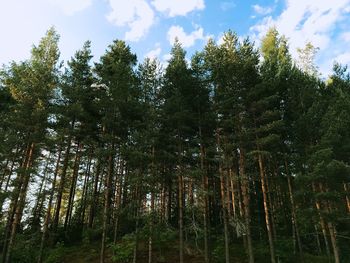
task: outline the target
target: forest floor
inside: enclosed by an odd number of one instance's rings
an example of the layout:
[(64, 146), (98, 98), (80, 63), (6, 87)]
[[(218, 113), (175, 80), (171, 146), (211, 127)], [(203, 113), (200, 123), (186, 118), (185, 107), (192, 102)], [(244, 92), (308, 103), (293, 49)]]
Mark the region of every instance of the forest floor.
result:
[[(84, 248), (79, 248), (72, 249), (66, 253), (66, 254), (63, 258), (63, 263), (99, 263), (99, 250), (95, 248), (82, 247)], [(162, 256), (158, 253), (154, 252), (153, 255), (153, 263), (174, 263), (178, 262), (178, 251), (175, 249), (166, 251)], [(192, 255), (184, 254), (184, 263), (202, 263), (205, 261), (201, 255)], [(137, 262), (140, 263), (148, 263), (148, 255), (146, 251), (141, 251), (138, 253)], [(112, 258), (112, 254), (109, 250), (106, 256), (106, 263), (113, 263)], [(239, 260), (235, 262), (240, 263)]]

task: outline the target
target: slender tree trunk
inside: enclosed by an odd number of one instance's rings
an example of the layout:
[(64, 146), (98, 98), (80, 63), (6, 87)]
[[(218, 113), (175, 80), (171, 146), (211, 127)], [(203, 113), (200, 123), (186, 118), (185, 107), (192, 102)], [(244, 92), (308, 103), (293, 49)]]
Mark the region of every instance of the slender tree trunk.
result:
[[(339, 249), (338, 248), (336, 234), (336, 229), (332, 222), (328, 220), (327, 224), (330, 235), (331, 242), (333, 250), (334, 260), (335, 258), (335, 263), (340, 263)], [(324, 206), (328, 214), (331, 214), (332, 210), (331, 206), (327, 200)], [(321, 192), (323, 193), (328, 192), (327, 186), (325, 190), (322, 184), (323, 183), (319, 183), (319, 187)]]
[(100, 174), (102, 167), (102, 165), (100, 159), (98, 159), (97, 162), (95, 174), (94, 179), (94, 184), (93, 188), (92, 199), (90, 205), (89, 217), (88, 222), (88, 228), (92, 229), (94, 220), (96, 207), (97, 206), (98, 192), (99, 194), (98, 187), (100, 178)]
[(44, 247), (45, 247), (45, 243), (48, 232), (50, 219), (51, 215), (52, 204), (56, 187), (56, 185), (57, 177), (60, 165), (61, 155), (62, 150), (60, 146), (58, 151), (58, 155), (55, 169), (54, 174), (54, 176), (50, 193), (48, 205), (44, 222), (42, 235), (40, 244), (38, 260), (38, 263), (42, 263)]
[(264, 168), (263, 160), (261, 155), (259, 152), (258, 156), (259, 170), (260, 174), (261, 184), (263, 196), (263, 200), (265, 216), (265, 219), (267, 231), (269, 244), (270, 249), (271, 263), (276, 263), (275, 254), (274, 244), (272, 232), (272, 228), (270, 219), (268, 201), (265, 173)]
[(120, 166), (119, 179), (116, 183), (115, 203), (115, 211), (114, 234), (113, 243), (116, 244), (117, 240), (119, 224), (119, 218), (121, 206), (122, 197), (124, 181), (124, 167), (123, 160), (120, 160)]
[[(18, 156), (19, 146), (16, 150), (15, 156), (13, 157), (10, 168), (8, 171), (8, 176), (6, 182), (5, 187), (3, 191), (3, 193), (7, 193), (9, 185), (10, 185), (11, 177), (13, 173), (14, 167), (16, 162), (17, 154)], [(6, 197), (1, 197), (0, 200), (0, 221), (1, 221), (3, 217), (3, 213), (2, 211), (3, 205), (6, 199)], [(5, 171), (4, 175), (4, 179), (5, 179), (6, 173), (7, 171)]]
[(298, 224), (296, 214), (294, 198), (292, 186), (291, 181), (291, 175), (289, 171), (287, 161), (285, 161), (285, 166), (287, 175), (287, 179), (289, 195), (290, 202), (291, 206), (292, 224), (294, 227), (295, 234), (298, 246), (300, 257), (301, 262), (303, 262), (303, 253), (301, 241), (300, 237)]
[(348, 213), (350, 213), (350, 201), (348, 188), (347, 183), (343, 183), (344, 190), (345, 192), (345, 196), (346, 200), (347, 208)]
[(23, 184), (21, 189), (20, 192), (19, 197), (18, 204), (15, 210), (14, 219), (13, 223), (12, 224), (10, 238), (9, 240), (7, 252), (5, 258), (5, 263), (10, 263), (11, 258), (11, 254), (15, 239), (18, 227), (20, 224), (26, 199), (27, 191), (28, 186), (30, 178), (30, 173), (29, 169), (30, 169), (33, 162), (33, 155), (35, 144), (31, 142), (27, 162), (25, 168), (25, 169), (22, 174), (24, 178)]
[[(155, 194), (154, 192), (155, 186), (151, 186), (151, 199), (150, 210), (149, 229), (148, 249), (148, 263), (152, 263), (152, 259), (153, 241), (153, 234), (154, 222), (155, 198)], [(156, 176), (155, 154), (155, 148), (156, 147), (152, 146), (151, 154), (152, 154), (151, 174), (151, 176), (155, 178)]]
[(62, 172), (60, 179), (60, 182), (57, 195), (56, 204), (55, 214), (52, 226), (54, 231), (57, 231), (58, 224), (59, 222), (60, 214), (62, 199), (63, 194), (65, 185), (67, 171), (69, 163), (70, 149), (71, 149), (72, 139), (70, 135), (69, 137), (67, 146), (63, 163)]
[(183, 178), (182, 171), (180, 171), (180, 173), (178, 176), (178, 190), (179, 214), (179, 223), (178, 221), (179, 227), (179, 261), (180, 263), (184, 263), (184, 245), (183, 226), (183, 182)]
[[(327, 234), (326, 224), (324, 219), (321, 213), (321, 206), (319, 201), (317, 200), (319, 199), (315, 199), (315, 205), (320, 219), (320, 223), (322, 232), (324, 239), (324, 240), (326, 251), (328, 258), (330, 258), (330, 249), (328, 241)], [(312, 183), (312, 187), (315, 194), (316, 194), (316, 187), (314, 183)]]
[(221, 195), (222, 211), (224, 226), (224, 230), (225, 250), (225, 262), (228, 263), (230, 262), (229, 249), (229, 239), (228, 226), (228, 222), (226, 206), (226, 201), (225, 186), (224, 181), (222, 168), (220, 166), (219, 170), (220, 176), (220, 185)]
[(37, 199), (34, 206), (33, 213), (33, 219), (32, 223), (35, 225), (36, 224), (40, 225), (40, 213), (42, 206), (43, 201), (45, 198), (45, 196), (42, 196), (43, 190), (44, 189), (45, 191), (46, 185), (46, 179), (48, 172), (48, 168), (51, 160), (51, 152), (48, 157), (46, 159), (46, 164), (44, 169), (43, 178), (40, 184), (39, 191), (38, 189)]
[(81, 202), (82, 202), (81, 207), (82, 207), (79, 221), (84, 227), (85, 229), (86, 225), (86, 221), (85, 218), (87, 202), (89, 188), (90, 180), (91, 169), (92, 161), (92, 154), (90, 154), (88, 158), (87, 164), (84, 181), (82, 197)]
[(249, 179), (245, 172), (245, 152), (243, 148), (240, 148), (239, 163), (239, 169), (240, 177), (242, 181), (241, 186), (241, 190), (243, 199), (244, 215), (245, 224), (246, 232), (247, 246), (248, 262), (250, 263), (254, 263), (254, 257), (252, 241), (250, 226), (251, 217), (250, 216), (250, 209), (249, 202), (250, 204), (249, 191)]
[[(205, 168), (205, 163), (204, 165), (205, 157), (205, 149), (203, 143), (201, 143), (200, 148), (200, 165), (202, 173), (202, 179), (203, 199), (203, 216), (204, 246), (204, 257), (205, 263), (209, 263), (210, 260), (209, 255), (209, 244), (208, 239), (209, 241), (208, 232), (208, 195), (208, 180), (207, 171)], [(200, 137), (201, 135), (201, 129), (199, 129), (200, 133)]]
[(14, 218), (16, 209), (17, 209), (19, 198), (22, 186), (23, 186), (25, 176), (23, 175), (23, 171), (27, 170), (26, 169), (27, 164), (31, 147), (31, 143), (27, 143), (24, 151), (24, 155), (22, 158), (20, 166), (21, 172), (17, 174), (16, 181), (16, 186), (12, 193), (10, 207), (8, 213), (8, 217), (5, 229), (3, 248), (3, 254), (2, 252), (3, 260), (2, 258), (3, 263), (7, 260), (6, 259), (8, 248), (9, 237), (11, 233), (11, 227), (13, 223)]
[(70, 190), (68, 202), (67, 207), (66, 215), (64, 223), (64, 230), (68, 229), (67, 228), (70, 224), (71, 218), (74, 202), (75, 189), (76, 187), (79, 169), (80, 159), (80, 151), (81, 145), (79, 141), (77, 144), (77, 148), (76, 150), (74, 163), (73, 168), (72, 180)]
[(9, 161), (10, 161), (9, 158), (6, 158), (6, 162), (3, 169), (4, 171), (0, 179), (0, 190), (2, 189), (3, 183), (5, 180), (7, 174)]
[(153, 234), (154, 216), (154, 212), (155, 200), (153, 190), (151, 193), (151, 197), (150, 214), (149, 231), (148, 248), (148, 263), (152, 263), (152, 259), (153, 241), (153, 237), (152, 239)]
[[(114, 144), (113, 142), (110, 151), (111, 149), (111, 154), (109, 155), (108, 162), (108, 172), (105, 179), (105, 184), (104, 195), (105, 201), (104, 201), (103, 222), (102, 235), (101, 246), (100, 259), (100, 263), (104, 263), (105, 261), (105, 257), (106, 243), (108, 227), (109, 223), (110, 207), (110, 199), (112, 185), (112, 181), (114, 166)], [(113, 137), (113, 132), (112, 135)]]
[(328, 222), (328, 228), (330, 233), (330, 237), (332, 245), (333, 251), (335, 262), (336, 263), (340, 263), (340, 259), (338, 247), (336, 237), (336, 232), (335, 227), (334, 227), (332, 222)]
[(322, 254), (321, 243), (319, 238), (318, 229), (317, 225), (315, 224), (314, 226), (315, 230), (316, 242), (318, 250), (318, 253), (321, 254)]

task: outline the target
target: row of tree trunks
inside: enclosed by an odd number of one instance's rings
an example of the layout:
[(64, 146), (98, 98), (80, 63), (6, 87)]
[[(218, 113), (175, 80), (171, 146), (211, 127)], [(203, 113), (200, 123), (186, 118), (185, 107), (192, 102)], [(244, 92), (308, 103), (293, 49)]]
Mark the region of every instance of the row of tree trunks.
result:
[(301, 242), (299, 229), (297, 220), (295, 204), (294, 200), (294, 196), (292, 186), (291, 179), (291, 175), (289, 170), (287, 161), (285, 161), (285, 167), (287, 175), (287, 179), (289, 196), (291, 208), (291, 216), (292, 224), (293, 226), (296, 239), (296, 244), (297, 242), (300, 258), (302, 263), (304, 261), (303, 258), (303, 251)]
[(45, 244), (49, 228), (50, 221), (51, 217), (51, 213), (53, 200), (56, 188), (57, 178), (57, 176), (59, 172), (60, 163), (61, 159), (62, 147), (60, 146), (59, 150), (58, 148), (58, 153), (57, 160), (54, 172), (54, 175), (51, 187), (51, 191), (50, 191), (48, 203), (44, 221), (40, 246), (38, 259), (38, 263), (42, 263), (43, 259), (43, 253), (45, 246)]
[(19, 179), (18, 194), (15, 194), (14, 199), (12, 199), (8, 227), (9, 225), (8, 233), (10, 233), (8, 244), (7, 246), (6, 241), (7, 239), (5, 235), (5, 242), (4, 246), (3, 255), (4, 263), (10, 263), (11, 259), (11, 252), (14, 244), (17, 231), (20, 224), (26, 199), (28, 185), (30, 180), (30, 174), (31, 176), (30, 170), (33, 162), (35, 143), (33, 142), (28, 144), (28, 147), (26, 153), (25, 160), (22, 167), (23, 168), (19, 173)]
[[(2, 191), (2, 185), (5, 180), (6, 176), (7, 177), (5, 186), (3, 190), (3, 193), (7, 193), (10, 185), (12, 175), (14, 171), (15, 166), (17, 162), (18, 155), (20, 155), (19, 148), (21, 147), (17, 146), (15, 153), (11, 161), (11, 164), (9, 169), (7, 169), (7, 164), (9, 163), (6, 164), (5, 171), (4, 171), (2, 183), (0, 188)], [(4, 197), (0, 197), (0, 219), (1, 221), (3, 217), (3, 213), (2, 211), (3, 205), (6, 199), (5, 195)]]
[(239, 171), (241, 182), (242, 180), (241, 186), (241, 190), (243, 199), (244, 215), (245, 229), (247, 242), (247, 246), (248, 262), (250, 263), (254, 263), (254, 257), (252, 241), (250, 226), (250, 222), (251, 220), (250, 216), (249, 199), (250, 199), (249, 194), (249, 179), (246, 173), (245, 172), (245, 152), (243, 148), (239, 148)]
[(72, 143), (72, 138), (70, 135), (67, 140), (67, 145), (66, 150), (64, 156), (62, 171), (61, 175), (60, 176), (60, 183), (58, 189), (56, 201), (55, 215), (54, 216), (52, 227), (54, 231), (57, 231), (58, 226), (60, 217), (62, 198), (64, 191), (66, 180), (66, 176), (68, 168), (70, 155), (70, 151)]
[(81, 148), (82, 147), (79, 141), (77, 143), (74, 162), (73, 167), (73, 171), (71, 185), (69, 195), (68, 202), (64, 224), (64, 229), (65, 231), (70, 224), (73, 208), (74, 199), (76, 187), (78, 176), (80, 162), (81, 152), (80, 154)]

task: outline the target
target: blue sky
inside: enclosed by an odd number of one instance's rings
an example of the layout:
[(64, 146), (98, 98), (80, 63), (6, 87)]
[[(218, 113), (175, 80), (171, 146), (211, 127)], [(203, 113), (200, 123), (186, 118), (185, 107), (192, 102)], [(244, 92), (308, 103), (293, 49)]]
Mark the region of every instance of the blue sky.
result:
[(92, 48), (95, 62), (103, 54), (109, 44), (115, 39), (124, 39), (138, 56), (138, 60), (142, 61), (145, 56), (156, 57), (161, 61), (167, 61), (171, 47), (176, 35), (190, 55), (196, 50), (201, 50), (210, 37), (220, 43), (222, 34), (229, 29), (233, 30), (243, 37), (249, 36), (259, 45), (261, 37), (265, 34), (269, 27), (274, 26), (289, 39), (291, 53), (296, 57), (296, 48), (305, 46), (308, 41), (320, 49), (317, 62), (321, 72), (324, 76), (330, 73), (334, 59), (343, 64), (350, 64), (350, 0), (190, 0), (30, 0), (0, 0), (0, 64), (6, 64), (12, 60), (18, 61), (28, 58), (32, 44), (36, 44), (50, 26), (54, 25), (61, 36), (60, 42), (61, 58), (66, 61), (80, 48), (86, 40), (92, 40)]

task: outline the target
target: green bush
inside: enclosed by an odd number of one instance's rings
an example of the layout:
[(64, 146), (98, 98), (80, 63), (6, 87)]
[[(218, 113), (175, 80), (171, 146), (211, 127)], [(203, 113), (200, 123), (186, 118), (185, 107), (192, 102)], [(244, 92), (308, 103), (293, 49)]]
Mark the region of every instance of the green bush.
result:
[(127, 263), (132, 261), (133, 256), (133, 252), (135, 245), (135, 238), (134, 234), (128, 234), (123, 237), (120, 243), (111, 246), (113, 252), (113, 256), (112, 258), (113, 262), (120, 263)]
[(48, 257), (43, 261), (46, 263), (60, 263), (64, 261), (64, 258), (67, 253), (67, 249), (64, 245), (64, 243), (57, 242), (56, 247), (49, 251)]

